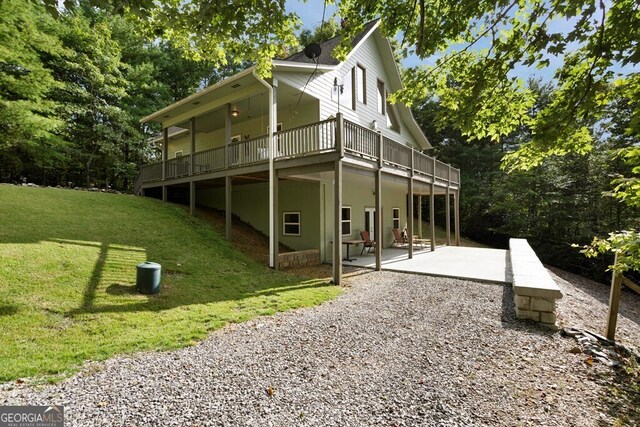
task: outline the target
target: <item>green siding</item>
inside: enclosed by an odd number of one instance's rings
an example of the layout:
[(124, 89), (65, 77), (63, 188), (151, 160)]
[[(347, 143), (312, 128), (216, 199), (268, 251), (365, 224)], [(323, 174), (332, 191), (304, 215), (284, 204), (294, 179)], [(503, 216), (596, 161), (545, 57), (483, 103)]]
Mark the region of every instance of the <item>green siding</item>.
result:
[[(320, 186), (319, 182), (303, 181), (289, 181), (281, 180), (279, 184), (279, 212), (278, 216), (279, 238), (281, 242), (295, 250), (320, 249)], [(269, 235), (268, 187), (267, 183), (258, 183), (256, 184), (236, 185), (232, 187), (232, 212), (243, 220), (265, 234)], [(198, 190), (197, 203), (201, 205), (223, 210), (225, 197), (224, 188)], [(283, 215), (285, 211), (301, 212), (301, 236), (283, 236)]]
[[(351, 236), (343, 236), (343, 239), (360, 239), (360, 231), (364, 230), (365, 222), (365, 207), (375, 207), (374, 182), (373, 177), (370, 184), (349, 184), (347, 175), (343, 184), (343, 206), (351, 206)], [(382, 247), (389, 247), (394, 239), (392, 229), (392, 208), (400, 208), (400, 224), (402, 229), (407, 221), (406, 199), (407, 195), (407, 186), (383, 181), (382, 188)], [(322, 262), (328, 262), (332, 260), (332, 249), (334, 216), (333, 207), (333, 184), (324, 182), (324, 213), (325, 217), (324, 226), (324, 255), (321, 250)], [(357, 253), (362, 249), (359, 247)], [(352, 251), (356, 253), (355, 247)]]

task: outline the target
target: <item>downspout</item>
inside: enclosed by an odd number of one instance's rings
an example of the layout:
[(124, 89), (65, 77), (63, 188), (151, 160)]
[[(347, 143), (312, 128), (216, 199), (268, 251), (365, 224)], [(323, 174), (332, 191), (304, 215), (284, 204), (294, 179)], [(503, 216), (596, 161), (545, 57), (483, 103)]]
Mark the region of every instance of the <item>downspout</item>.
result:
[(252, 73), (257, 80), (266, 87), (268, 92), (269, 112), (268, 152), (269, 160), (269, 266), (274, 269), (276, 265), (275, 254), (275, 243), (277, 239), (274, 235), (274, 223), (275, 219), (274, 212), (274, 182), (275, 178), (274, 163), (274, 141), (273, 134), (276, 126), (275, 119), (275, 112), (273, 108), (273, 102), (274, 98), (273, 87), (266, 81), (257, 74), (255, 68)]

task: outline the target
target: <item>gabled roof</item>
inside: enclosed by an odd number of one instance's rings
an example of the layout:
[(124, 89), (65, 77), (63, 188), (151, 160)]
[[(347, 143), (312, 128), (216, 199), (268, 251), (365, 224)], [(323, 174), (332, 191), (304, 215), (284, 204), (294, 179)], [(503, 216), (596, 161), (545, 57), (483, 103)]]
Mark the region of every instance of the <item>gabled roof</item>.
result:
[[(341, 62), (334, 58), (333, 53), (335, 49), (340, 43), (342, 39), (341, 34), (324, 42), (320, 43), (321, 53), (318, 59), (318, 64), (325, 65), (339, 65)], [(378, 19), (365, 24), (364, 28), (352, 41), (352, 48), (355, 48), (372, 30), (375, 27), (379, 20)], [(284, 61), (302, 63), (315, 64), (314, 60), (310, 59), (305, 54), (303, 50), (282, 60)]]

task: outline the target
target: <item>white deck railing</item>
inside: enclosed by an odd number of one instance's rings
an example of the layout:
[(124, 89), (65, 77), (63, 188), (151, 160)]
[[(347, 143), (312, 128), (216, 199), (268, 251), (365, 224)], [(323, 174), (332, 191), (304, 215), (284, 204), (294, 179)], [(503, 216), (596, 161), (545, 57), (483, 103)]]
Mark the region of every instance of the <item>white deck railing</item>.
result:
[[(342, 142), (345, 155), (378, 161), (382, 152), (382, 164), (402, 170), (413, 170), (419, 176), (433, 177), (437, 179), (455, 184), (460, 184), (460, 171), (446, 164), (387, 137), (382, 137), (379, 133), (354, 123), (344, 120), (342, 128)], [(171, 179), (267, 162), (269, 155), (268, 151), (269, 141), (268, 134), (201, 151), (193, 153), (193, 166), (191, 162), (192, 156), (188, 155), (160, 162), (143, 165), (140, 172), (142, 183)], [(339, 148), (336, 144), (336, 133), (340, 131), (337, 118), (327, 120), (274, 133), (274, 157), (276, 161), (335, 151)]]

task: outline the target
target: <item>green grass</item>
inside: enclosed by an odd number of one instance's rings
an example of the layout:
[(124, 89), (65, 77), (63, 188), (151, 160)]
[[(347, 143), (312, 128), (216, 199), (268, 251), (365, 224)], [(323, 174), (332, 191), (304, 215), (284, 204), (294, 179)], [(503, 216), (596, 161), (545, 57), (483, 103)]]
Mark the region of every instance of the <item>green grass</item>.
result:
[[(29, 377), (55, 379), (73, 372), (86, 360), (101, 360), (118, 353), (155, 349), (169, 349), (193, 344), (206, 337), (207, 333), (226, 324), (299, 307), (314, 305), (335, 297), (341, 290), (321, 280), (308, 280), (274, 271), (240, 253), (203, 221), (189, 217), (182, 208), (147, 199), (132, 196), (0, 185), (0, 375), (0, 381)], [(134, 292), (136, 264), (148, 260), (162, 263), (162, 291), (157, 296), (144, 296)]]

